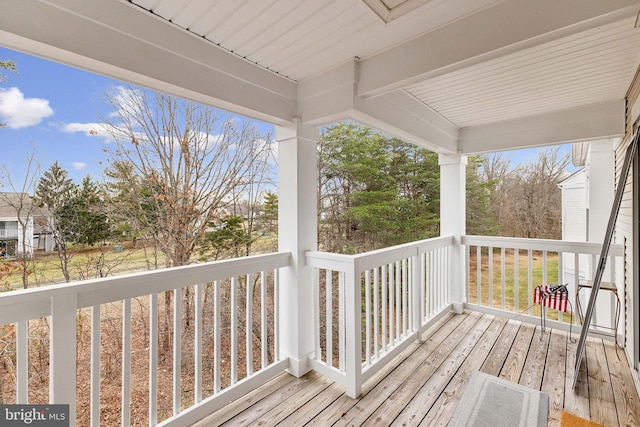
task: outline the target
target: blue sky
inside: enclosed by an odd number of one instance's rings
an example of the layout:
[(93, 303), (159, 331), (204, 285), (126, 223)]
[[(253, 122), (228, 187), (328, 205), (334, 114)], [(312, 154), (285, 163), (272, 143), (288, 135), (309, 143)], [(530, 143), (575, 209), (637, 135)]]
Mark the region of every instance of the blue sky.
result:
[[(123, 84), (119, 81), (0, 47), (0, 59), (16, 61), (18, 73), (1, 70), (7, 80), (0, 83), (0, 123), (6, 123), (6, 127), (0, 129), (1, 165), (6, 165), (14, 182), (21, 182), (24, 175), (26, 159), (34, 148), (43, 173), (56, 160), (68, 173), (77, 184), (87, 174), (100, 181), (102, 177), (102, 162), (107, 158), (103, 150), (108, 142), (104, 139), (87, 134), (93, 123), (98, 123), (101, 115), (108, 114), (103, 93)], [(535, 150), (521, 150), (510, 154), (514, 164), (538, 158)], [(568, 150), (570, 146), (563, 146), (563, 150)]]
[(98, 178), (102, 176), (100, 163), (104, 158), (103, 148), (104, 140), (90, 137), (84, 132), (69, 132), (69, 125), (97, 122), (100, 109), (104, 109), (102, 102), (102, 94), (111, 87), (119, 85), (117, 81), (52, 62), (6, 49), (0, 48), (0, 58), (4, 60), (14, 60), (17, 64), (17, 73), (2, 71), (6, 79), (5, 83), (0, 83), (0, 122), (5, 123), (6, 127), (0, 129), (0, 146), (3, 154), (0, 163), (5, 164), (13, 176), (23, 176), (25, 159), (35, 146), (36, 157), (40, 160), (42, 171), (46, 170), (56, 159), (77, 183), (87, 174)]

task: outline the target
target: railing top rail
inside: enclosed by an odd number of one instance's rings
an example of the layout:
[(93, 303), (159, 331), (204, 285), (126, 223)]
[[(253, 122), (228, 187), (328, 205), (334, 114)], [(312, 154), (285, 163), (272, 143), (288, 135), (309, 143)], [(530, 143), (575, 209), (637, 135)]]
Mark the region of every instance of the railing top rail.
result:
[(289, 252), (276, 253), (224, 260), (151, 271), (140, 272), (104, 278), (81, 281), (65, 284), (52, 285), (46, 287), (8, 292), (0, 294), (0, 312), (5, 308), (14, 308), (22, 304), (38, 305), (53, 297), (65, 295), (77, 295), (78, 303), (78, 308), (117, 301), (127, 298), (133, 298), (191, 285), (206, 283), (231, 277), (260, 272), (265, 270), (288, 266), (290, 262), (291, 256)]
[(307, 265), (319, 268), (330, 268), (339, 271), (344, 271), (351, 266), (355, 266), (358, 271), (362, 271), (433, 250), (438, 249), (452, 245), (454, 241), (453, 236), (443, 236), (439, 237), (413, 242), (354, 255), (348, 255), (314, 251), (310, 251), (305, 253)]
[[(515, 249), (536, 250), (545, 250), (555, 252), (571, 252), (585, 254), (593, 254), (598, 255), (601, 253), (602, 243), (568, 241), (547, 239), (536, 239), (488, 236), (478, 236), (466, 235), (462, 237), (462, 244), (466, 245), (502, 247)], [(616, 244), (612, 244), (608, 253), (613, 256), (622, 256), (624, 249), (622, 245)]]

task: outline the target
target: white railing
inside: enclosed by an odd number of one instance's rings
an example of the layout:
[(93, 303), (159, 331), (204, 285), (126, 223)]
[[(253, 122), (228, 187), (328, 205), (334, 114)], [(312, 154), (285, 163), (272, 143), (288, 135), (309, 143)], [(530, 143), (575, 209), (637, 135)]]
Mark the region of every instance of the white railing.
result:
[(348, 395), (352, 397), (359, 395), (363, 382), (370, 378), (412, 342), (420, 339), (423, 330), (429, 326), (450, 309), (449, 292), (450, 247), (453, 243), (453, 237), (441, 237), (379, 250), (357, 255), (343, 255), (319, 252), (306, 252), (306, 263), (314, 269), (315, 285), (315, 357), (310, 361), (311, 367), (344, 386)]
[[(290, 266), (291, 254), (277, 253), (0, 294), (0, 365), (8, 368), (0, 373), (0, 397), (4, 403), (69, 403), (72, 420), (84, 425), (184, 425), (195, 422), (286, 370), (289, 360), (279, 360), (278, 328), (278, 305), (279, 268)], [(452, 269), (460, 265), (453, 258), (454, 237), (440, 237), (356, 255), (307, 252), (304, 260), (314, 273), (313, 311), (308, 318), (314, 322), (315, 351), (309, 362), (311, 368), (344, 386), (349, 397), (359, 396), (362, 385), (451, 309)], [(601, 248), (599, 244), (476, 236), (463, 236), (467, 259), (465, 308), (536, 322), (539, 308), (533, 304), (534, 287), (542, 283), (568, 283), (574, 302), (577, 284), (591, 279)], [(605, 280), (615, 283), (622, 279), (622, 246), (612, 245)], [(568, 316), (547, 310), (552, 327), (568, 327)]]
[(2, 373), (3, 403), (57, 403), (70, 404), (71, 425), (80, 424), (93, 426), (102, 425), (185, 425), (193, 423), (286, 370), (287, 361), (278, 361), (278, 269), (290, 265), (290, 253), (271, 254), (175, 268), (0, 294), (0, 359), (9, 369)]
[[(467, 266), (466, 279), (467, 306), (472, 309), (513, 317), (517, 316), (523, 320), (532, 321), (539, 321), (541, 307), (534, 303), (535, 287), (541, 284), (566, 284), (574, 314), (577, 312), (577, 290), (580, 284), (585, 284), (594, 277), (602, 247), (602, 244), (553, 240), (474, 236), (463, 236), (462, 242), (467, 248)], [(622, 245), (612, 245), (610, 249), (603, 281), (615, 284), (622, 279), (622, 265), (623, 249)], [(598, 296), (598, 300), (610, 298), (599, 312), (598, 323), (610, 327), (615, 324), (616, 306), (615, 295), (602, 292)], [(551, 326), (566, 329), (572, 318), (568, 314), (552, 310), (546, 310), (546, 318), (551, 321)], [(588, 301), (588, 290), (583, 290), (579, 295), (583, 312)], [(579, 324), (579, 319), (574, 315), (573, 320), (574, 324)]]
[(18, 237), (18, 230), (16, 229), (0, 229), (0, 239), (17, 239)]

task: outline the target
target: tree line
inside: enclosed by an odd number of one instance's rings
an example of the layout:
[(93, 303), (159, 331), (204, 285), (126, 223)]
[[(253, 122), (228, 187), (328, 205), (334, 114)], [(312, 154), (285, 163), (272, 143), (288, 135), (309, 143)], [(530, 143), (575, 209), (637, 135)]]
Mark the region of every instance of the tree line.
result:
[[(438, 236), (440, 221), (440, 169), (436, 153), (379, 133), (358, 124), (344, 122), (325, 128), (320, 137), (318, 169), (319, 241), (323, 250), (348, 253), (356, 253), (422, 239)], [(561, 155), (558, 147), (538, 151), (538, 158), (513, 166), (510, 156), (499, 154), (469, 156), (466, 171), (466, 233), (474, 235), (497, 235), (515, 237), (560, 239), (561, 235), (561, 194), (558, 185), (566, 174), (565, 169), (569, 162), (568, 155)]]
[[(4, 167), (4, 180), (21, 195), (34, 186), (33, 205), (47, 208), (52, 219), (48, 225), (54, 239), (61, 270), (66, 281), (73, 280), (69, 262), (77, 252), (93, 246), (104, 249), (101, 243), (126, 241), (137, 247), (148, 249), (147, 269), (185, 265), (193, 261), (250, 255), (260, 237), (277, 233), (276, 163), (271, 135), (262, 133), (255, 123), (226, 115), (216, 110), (164, 94), (132, 87), (121, 87), (105, 95), (113, 113), (105, 116), (101, 127), (90, 132), (96, 137), (107, 137), (114, 143), (107, 145), (108, 158), (102, 182), (88, 176), (79, 184), (74, 183), (57, 161), (41, 175), (34, 152), (29, 159), (28, 177), (17, 187)], [(440, 211), (440, 171), (437, 154), (352, 122), (341, 122), (322, 129), (318, 147), (318, 242), (321, 250), (344, 253), (357, 253), (439, 235)], [(549, 238), (560, 238), (560, 192), (557, 185), (568, 162), (555, 148), (540, 152), (538, 160), (513, 167), (509, 158), (500, 154), (468, 157), (467, 169), (467, 234)], [(103, 250), (95, 260), (91, 277), (103, 277), (111, 272)], [(23, 283), (27, 287), (29, 262), (26, 256), (22, 263)]]

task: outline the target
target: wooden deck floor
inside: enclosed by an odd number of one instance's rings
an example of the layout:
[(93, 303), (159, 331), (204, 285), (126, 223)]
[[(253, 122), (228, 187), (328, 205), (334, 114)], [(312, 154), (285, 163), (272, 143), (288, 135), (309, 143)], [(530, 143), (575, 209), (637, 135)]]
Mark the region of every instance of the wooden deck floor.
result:
[(306, 425), (329, 426), (391, 425), (404, 426), (446, 426), (472, 373), (478, 370), (545, 392), (550, 396), (549, 426), (560, 426), (560, 417), (563, 410), (608, 426), (640, 426), (640, 404), (623, 351), (610, 342), (588, 338), (585, 356), (587, 370), (583, 369), (576, 390), (571, 389), (576, 343), (571, 343), (566, 332), (552, 331), (539, 340), (540, 327), (475, 312), (468, 312), (461, 315), (449, 314), (426, 333), (424, 343), (413, 345), (398, 357), (398, 363), (379, 373), (365, 384), (360, 399), (352, 399), (345, 396), (341, 387), (313, 372), (299, 379), (284, 374), (197, 424), (199, 427), (225, 425), (299, 426)]

